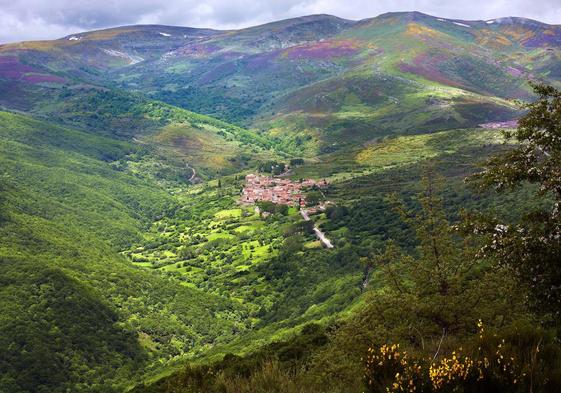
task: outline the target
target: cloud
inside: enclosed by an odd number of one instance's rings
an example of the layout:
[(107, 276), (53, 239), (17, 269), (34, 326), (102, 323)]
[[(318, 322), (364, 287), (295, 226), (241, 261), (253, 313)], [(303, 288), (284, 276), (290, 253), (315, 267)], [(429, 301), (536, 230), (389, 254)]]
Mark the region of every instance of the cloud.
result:
[(351, 19), (359, 19), (376, 16), (381, 13), (392, 11), (410, 11), (415, 10), (442, 17), (462, 19), (489, 19), (506, 16), (521, 16), (536, 19), (550, 23), (561, 23), (561, 1), (554, 0), (471, 0), (467, 8), (465, 0), (270, 0), (166, 0), (110, 0), (102, 1), (80, 0), (0, 0), (0, 42), (6, 42), (33, 39), (51, 39), (81, 31), (130, 24), (166, 24), (199, 27), (228, 28), (239, 28), (280, 19), (319, 13), (325, 13)]

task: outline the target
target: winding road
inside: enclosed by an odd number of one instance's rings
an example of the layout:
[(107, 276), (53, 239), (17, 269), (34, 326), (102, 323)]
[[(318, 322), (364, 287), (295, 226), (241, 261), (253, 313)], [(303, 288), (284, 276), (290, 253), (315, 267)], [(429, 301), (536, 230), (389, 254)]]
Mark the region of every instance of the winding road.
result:
[[(315, 225), (314, 225), (313, 229), (316, 235), (325, 247), (330, 248), (334, 248), (333, 244), (331, 242), (319, 228)], [(300, 212), (301, 215), (305, 221), (310, 221), (310, 218), (306, 209), (301, 209)]]

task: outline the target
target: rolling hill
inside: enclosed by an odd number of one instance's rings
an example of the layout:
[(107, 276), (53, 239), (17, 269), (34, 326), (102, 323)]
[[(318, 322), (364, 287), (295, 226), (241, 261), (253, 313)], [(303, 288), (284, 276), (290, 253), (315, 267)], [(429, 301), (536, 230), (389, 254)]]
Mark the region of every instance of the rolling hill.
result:
[[(176, 106), (217, 117), (259, 131), (294, 154), (314, 155), (346, 147), (336, 145), (342, 139), (360, 143), (385, 135), (411, 133), (476, 126), (480, 123), (513, 119), (518, 113), (511, 100), (528, 98), (530, 93), (526, 81), (532, 79), (558, 83), (561, 31), (559, 27), (520, 18), (507, 18), (485, 21), (449, 20), (414, 12), (385, 14), (375, 18), (349, 22), (326, 14), (281, 21), (237, 31), (222, 31), (161, 26), (132, 26), (77, 34), (54, 41), (13, 44), (0, 47), (0, 64), (4, 67), (2, 87), (17, 94), (23, 102), (35, 90), (55, 89), (87, 83), (141, 93)], [(3, 103), (19, 109), (31, 107), (27, 102)]]

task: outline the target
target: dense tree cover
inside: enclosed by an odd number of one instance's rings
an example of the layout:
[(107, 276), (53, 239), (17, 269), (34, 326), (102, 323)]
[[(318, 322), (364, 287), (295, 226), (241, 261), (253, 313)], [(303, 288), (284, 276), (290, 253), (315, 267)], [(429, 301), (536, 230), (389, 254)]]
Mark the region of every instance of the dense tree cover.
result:
[(363, 262), (372, 267), (373, 274), (368, 284), (374, 287), (368, 293), (366, 303), (356, 314), (343, 323), (334, 335), (327, 349), (318, 354), (317, 360), (319, 369), (326, 369), (326, 379), (339, 379), (338, 391), (345, 391), (343, 386), (353, 386), (352, 391), (360, 391), (362, 383), (361, 357), (365, 356), (369, 347), (380, 346), (388, 342), (401, 343), (409, 351), (425, 358), (448, 353), (455, 344), (465, 342), (473, 333), (480, 318), (496, 327), (508, 325), (521, 318), (525, 319), (527, 314), (523, 302), (523, 292), (517, 288), (507, 271), (496, 271), (490, 268), (489, 261), (479, 261), (475, 260), (476, 244), (475, 240), (459, 238), (453, 226), (447, 222), (434, 182), (426, 180), (426, 192), (419, 196), (420, 210), (412, 211), (400, 203), (395, 207), (400, 215), (414, 231), (417, 246), (415, 250), (405, 251), (395, 242), (389, 241), (385, 250), (366, 257)]
[(135, 374), (135, 369), (142, 369), (148, 357), (137, 340), (135, 333), (118, 324), (119, 317), (114, 308), (104, 302), (99, 294), (76, 279), (69, 277), (61, 268), (48, 266), (37, 267), (38, 260), (2, 257), (0, 264), (2, 270), (0, 292), (2, 299), (0, 317), (0, 339), (2, 350), (0, 357), (0, 387), (6, 392), (96, 391), (101, 392), (120, 391), (110, 381), (117, 373), (124, 377)]
[[(412, 230), (400, 219), (399, 214), (392, 209), (392, 201), (386, 196), (377, 196), (364, 197), (355, 202), (350, 203), (348, 207), (344, 205), (328, 206), (325, 215), (330, 219), (322, 223), (321, 228), (326, 230), (335, 241), (349, 242), (363, 253), (369, 253), (373, 250), (382, 249), (387, 240), (392, 239), (403, 248), (414, 249), (416, 242)], [(403, 193), (404, 201), (412, 208), (417, 208), (407, 193)]]
[[(50, 122), (54, 122), (113, 139), (133, 141), (135, 147), (141, 146), (151, 152), (133, 165), (139, 175), (144, 175), (149, 172), (158, 174), (158, 181), (165, 178), (168, 183), (189, 182), (190, 176), (184, 176), (186, 162), (197, 169), (197, 177), (191, 180), (232, 173), (251, 164), (278, 156), (271, 150), (272, 146), (269, 140), (253, 132), (213, 118), (149, 99), (139, 94), (113, 89), (105, 89), (83, 86), (75, 89), (62, 88), (52, 92), (48, 99), (40, 98), (35, 102), (34, 114)], [(113, 165), (123, 170), (132, 160), (120, 160)], [(109, 161), (116, 161), (113, 152), (107, 151), (105, 159)]]
[(322, 194), (318, 191), (313, 190), (315, 191), (309, 191), (306, 195), (306, 205), (309, 206), (316, 206), (323, 198)]
[(171, 123), (188, 123), (198, 127), (211, 126), (225, 135), (230, 134), (243, 143), (256, 145), (266, 148), (271, 146), (268, 140), (244, 129), (214, 118), (178, 108), (162, 102), (151, 100), (142, 95), (131, 93), (126, 91), (89, 88), (81, 89), (61, 89), (59, 96), (52, 99), (49, 106), (39, 106), (38, 113), (53, 121), (87, 129), (96, 133), (128, 139), (139, 134), (150, 134), (158, 127)]
[(270, 201), (259, 201), (256, 205), (258, 206), (261, 211), (273, 214), (277, 213), (283, 215), (287, 215), (289, 209), (287, 205), (279, 204), (274, 203)]
[(186, 353), (200, 350), (221, 340), (227, 341), (245, 326), (239, 323), (245, 313), (236, 304), (182, 285), (177, 281), (133, 266), (117, 252), (141, 238), (142, 231), (154, 220), (175, 213), (178, 204), (161, 186), (129, 172), (114, 169), (112, 163), (106, 162), (106, 151), (122, 158), (137, 150), (132, 145), (35, 120), (22, 115), (0, 113), (1, 144), (0, 149), (2, 220), (0, 224), (0, 287), (1, 331), (0, 371), (3, 390), (8, 392), (119, 391), (152, 367)]
[[(203, 89), (192, 86), (184, 88), (180, 88), (174, 91), (158, 89), (156, 93), (152, 95), (153, 98), (164, 101), (172, 105), (185, 108), (198, 113), (202, 113), (219, 118), (235, 124), (245, 124), (247, 119), (255, 115), (259, 106), (259, 97), (250, 100), (239, 97), (225, 96), (222, 88), (219, 94), (209, 94), (208, 89)], [(161, 83), (170, 82), (177, 83), (177, 78), (175, 75), (168, 80), (162, 79), (157, 82)]]
[(300, 158), (295, 158), (290, 160), (290, 166), (292, 167), (304, 165), (305, 162), (304, 159)]
[(273, 175), (278, 175), (284, 172), (286, 167), (286, 164), (282, 162), (272, 161), (267, 161), (267, 162), (260, 163), (258, 168), (260, 172), (269, 173)]
[[(361, 267), (356, 256), (348, 249), (331, 254), (319, 246), (313, 231), (313, 222), (302, 220), (296, 209), (265, 202), (257, 204), (272, 215), (255, 214), (253, 207), (240, 207), (235, 205), (235, 200), (239, 197), (240, 181), (235, 177), (223, 177), (222, 190), (202, 185), (192, 188), (197, 197), (189, 199), (186, 205), (172, 216), (164, 217), (155, 223), (150, 232), (152, 241), (135, 244), (127, 253), (135, 264), (154, 270), (214, 294), (228, 298), (232, 296), (243, 300), (243, 304), (260, 339), (264, 342), (271, 340), (276, 329), (280, 330), (291, 329), (299, 324), (330, 316), (341, 311), (355, 300), (360, 292)], [(268, 329), (269, 333), (260, 333), (260, 329)], [(245, 344), (254, 349), (254, 344)], [(352, 260), (345, 257), (352, 254)]]

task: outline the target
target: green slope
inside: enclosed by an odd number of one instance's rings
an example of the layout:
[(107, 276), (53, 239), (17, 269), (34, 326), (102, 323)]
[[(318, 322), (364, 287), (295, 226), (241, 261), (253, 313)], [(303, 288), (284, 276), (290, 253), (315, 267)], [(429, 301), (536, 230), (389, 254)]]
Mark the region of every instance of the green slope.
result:
[(142, 228), (156, 217), (173, 212), (178, 204), (158, 185), (115, 168), (108, 162), (139, 149), (133, 145), (56, 126), (20, 115), (0, 112), (0, 147), (2, 220), (0, 226), (0, 256), (2, 267), (1, 325), (2, 355), (2, 386), (11, 391), (110, 391), (113, 385), (118, 392), (131, 376), (145, 372), (153, 364), (212, 345), (218, 340), (228, 340), (231, 332), (242, 329), (243, 311), (230, 302), (184, 286), (180, 282), (135, 267), (123, 257), (118, 256), (117, 251), (139, 239)]
[[(141, 95), (117, 90), (110, 90), (91, 85), (84, 85), (60, 88), (31, 86), (27, 84), (19, 84), (18, 88), (23, 90), (22, 99), (26, 101), (24, 106), (27, 112), (38, 118), (85, 131), (91, 134), (104, 136), (108, 138), (131, 142), (138, 145), (147, 146), (176, 173), (185, 172), (185, 162), (196, 169), (199, 176), (204, 178), (236, 172), (249, 166), (254, 166), (258, 161), (272, 158), (282, 152), (274, 152), (274, 147), (269, 139), (254, 132), (213, 118), (149, 99)], [(190, 173), (184, 175), (184, 180), (190, 179)], [(17, 109), (13, 104), (9, 108)]]

